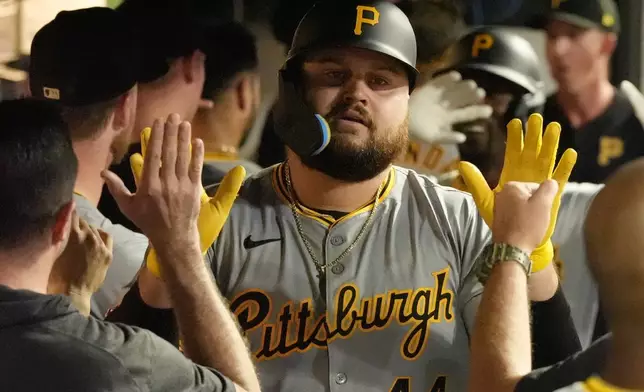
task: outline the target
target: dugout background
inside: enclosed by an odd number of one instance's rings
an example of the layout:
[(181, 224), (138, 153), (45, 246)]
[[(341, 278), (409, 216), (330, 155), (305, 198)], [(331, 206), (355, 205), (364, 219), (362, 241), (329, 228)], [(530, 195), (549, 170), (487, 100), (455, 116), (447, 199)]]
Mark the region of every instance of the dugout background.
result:
[[(25, 94), (27, 64), (31, 39), (37, 30), (55, 16), (60, 10), (99, 6), (117, 6), (122, 0), (0, 0), (0, 100), (13, 98)], [(256, 34), (258, 44), (263, 92), (263, 109), (254, 128), (242, 149), (242, 155), (252, 156), (257, 147), (265, 116), (275, 97), (277, 85), (276, 72), (283, 63), (286, 47), (273, 36), (272, 23), (276, 14), (290, 9), (291, 15), (284, 15), (284, 25), (292, 25), (293, 13), (304, 12), (297, 9), (305, 9), (315, 0), (200, 0), (214, 17), (232, 17), (247, 24)], [(530, 41), (541, 56), (545, 58), (545, 38), (542, 32), (518, 27), (534, 14), (547, 8), (551, 0), (403, 0), (408, 1), (465, 1), (468, 21), (474, 25), (479, 23), (505, 25), (520, 33)], [(616, 0), (620, 9), (622, 29), (617, 49), (613, 59), (612, 79), (615, 84), (626, 78), (644, 90), (644, 52), (642, 48), (644, 40), (644, 5), (642, 0)], [(543, 60), (542, 72), (549, 90), (557, 87), (549, 76), (547, 65)], [(510, 16), (499, 13), (499, 9), (515, 11)]]

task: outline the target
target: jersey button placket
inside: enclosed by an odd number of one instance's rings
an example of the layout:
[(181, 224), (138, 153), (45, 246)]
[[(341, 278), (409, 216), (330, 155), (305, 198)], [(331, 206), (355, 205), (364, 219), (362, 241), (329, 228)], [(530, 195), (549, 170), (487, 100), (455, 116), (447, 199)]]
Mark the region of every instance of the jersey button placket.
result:
[[(333, 248), (336, 248), (346, 243), (346, 239), (344, 236), (340, 235), (332, 235), (329, 240), (329, 241)], [(341, 261), (340, 263), (337, 264), (330, 268), (331, 273), (336, 274), (334, 275), (339, 275), (343, 273), (345, 268)]]
[[(350, 383), (344, 367), (343, 354), (338, 345), (341, 343), (337, 340), (328, 343), (327, 349), (329, 365), (329, 388), (331, 392), (339, 392), (351, 390)], [(335, 265), (327, 269), (326, 277), (328, 302), (327, 307), (330, 317), (335, 318), (336, 306), (336, 295), (340, 285), (347, 279), (346, 273), (352, 270), (350, 264), (353, 255), (350, 253)], [(347, 234), (344, 223), (342, 225), (330, 227), (325, 243), (326, 255), (326, 262), (331, 263), (339, 257), (348, 247), (352, 240)]]

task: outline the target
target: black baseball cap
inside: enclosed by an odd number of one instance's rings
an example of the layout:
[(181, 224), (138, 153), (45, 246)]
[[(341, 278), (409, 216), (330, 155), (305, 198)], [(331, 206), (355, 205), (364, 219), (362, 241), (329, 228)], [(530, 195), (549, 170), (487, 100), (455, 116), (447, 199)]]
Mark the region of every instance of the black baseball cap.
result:
[(188, 0), (125, 0), (115, 10), (123, 16), (134, 31), (141, 45), (141, 61), (139, 81), (143, 83), (154, 81), (168, 73), (172, 60), (190, 55), (204, 46), (204, 26), (206, 19), (203, 11), (197, 2)]
[(71, 11), (62, 11), (56, 17), (37, 32), (32, 42), (29, 69), (29, 81), (31, 93), (34, 97), (44, 98), (57, 101), (66, 106), (82, 106), (106, 101), (125, 93), (137, 83), (138, 65), (137, 44), (131, 33), (124, 25), (122, 18), (113, 9), (102, 7), (95, 7)]
[(547, 23), (551, 20), (560, 20), (581, 28), (587, 29), (594, 28), (613, 33), (619, 33), (620, 29), (620, 18), (618, 8), (614, 0), (547, 0), (550, 4), (549, 10), (544, 14), (537, 17), (529, 24), (532, 27), (542, 29), (546, 27)]

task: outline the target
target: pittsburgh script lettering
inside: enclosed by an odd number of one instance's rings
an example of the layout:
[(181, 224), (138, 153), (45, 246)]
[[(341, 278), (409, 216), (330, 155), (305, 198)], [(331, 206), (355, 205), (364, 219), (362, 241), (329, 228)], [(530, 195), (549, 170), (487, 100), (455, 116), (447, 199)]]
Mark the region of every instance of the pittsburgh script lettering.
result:
[(432, 323), (449, 322), (453, 320), (453, 293), (448, 287), (449, 268), (437, 272), (433, 273), (435, 284), (434, 288), (421, 288), (414, 290), (393, 290), (370, 297), (361, 298), (358, 287), (352, 284), (343, 285), (337, 290), (335, 298), (335, 315), (327, 313), (315, 317), (312, 299), (306, 299), (297, 303), (290, 301), (283, 304), (276, 316), (277, 320), (271, 320), (273, 305), (271, 297), (261, 290), (250, 290), (240, 293), (231, 303), (231, 310), (236, 316), (243, 330), (248, 333), (258, 328), (262, 328), (260, 347), (254, 353), (258, 361), (282, 357), (295, 353), (303, 353), (313, 348), (326, 349), (328, 344), (336, 339), (349, 339), (356, 331), (369, 332), (383, 330), (395, 321), (400, 325), (411, 327), (401, 343), (400, 351), (402, 357), (408, 360), (416, 360), (425, 348)]

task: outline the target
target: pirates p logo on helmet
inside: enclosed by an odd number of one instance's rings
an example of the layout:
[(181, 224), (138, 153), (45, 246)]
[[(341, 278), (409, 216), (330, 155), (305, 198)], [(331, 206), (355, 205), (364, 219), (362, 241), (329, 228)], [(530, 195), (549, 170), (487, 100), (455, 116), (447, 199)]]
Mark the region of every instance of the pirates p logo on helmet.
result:
[[(376, 25), (379, 21), (379, 17), (380, 15), (378, 11), (375, 6), (371, 6), (357, 5), (357, 13), (354, 31), (354, 35), (362, 35), (362, 25), (366, 23), (372, 26)], [(365, 17), (365, 12), (370, 12), (373, 16), (370, 18)]]

